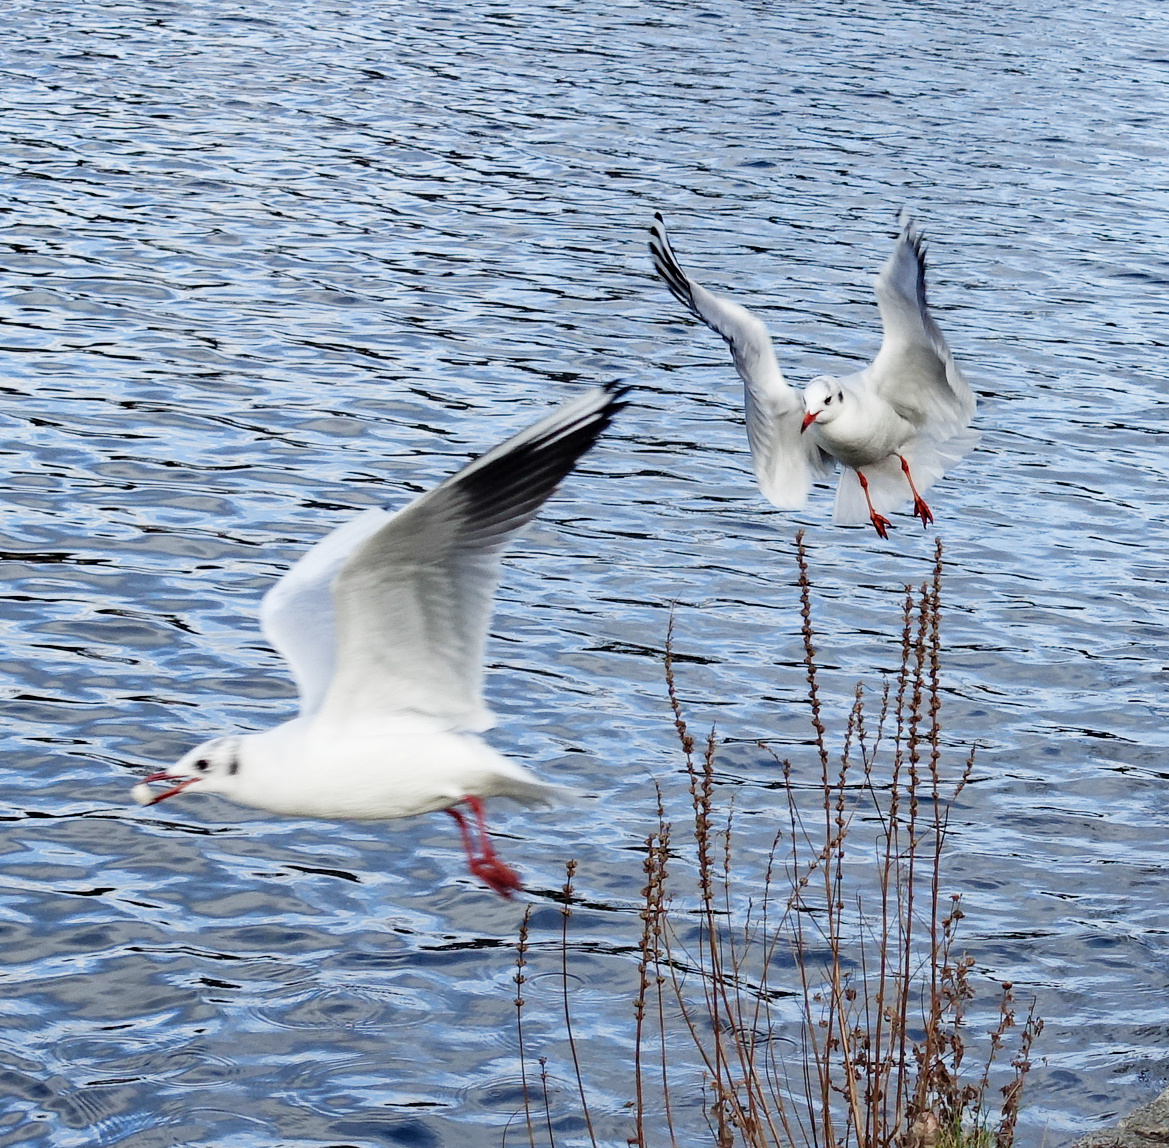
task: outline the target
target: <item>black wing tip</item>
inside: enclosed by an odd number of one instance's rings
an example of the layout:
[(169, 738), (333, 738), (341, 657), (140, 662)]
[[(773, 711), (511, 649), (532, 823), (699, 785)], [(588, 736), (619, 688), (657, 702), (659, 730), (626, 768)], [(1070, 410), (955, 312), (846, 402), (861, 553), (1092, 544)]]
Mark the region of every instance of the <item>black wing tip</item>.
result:
[(928, 247), (925, 233), (919, 229), (915, 219), (909, 210), (908, 205), (902, 205), (898, 215), (898, 239), (903, 239), (910, 244), (916, 257), (924, 268)]
[(634, 390), (634, 385), (618, 378), (601, 384), (601, 389), (605, 391), (608, 397), (608, 401), (604, 409), (615, 413), (629, 405), (627, 398)]
[(658, 249), (672, 256), (672, 251), (662, 212), (654, 212), (655, 223), (648, 228), (650, 235), (649, 246), (652, 253), (657, 254)]
[(661, 232), (655, 227), (650, 228), (651, 237), (649, 247), (655, 270), (675, 298), (692, 313), (697, 315), (691, 285), (688, 277), (675, 256), (664, 228), (664, 220), (660, 212), (655, 212), (655, 218), (662, 226)]
[[(517, 445), (521, 453), (526, 449), (538, 453), (554, 448), (556, 444), (577, 439), (586, 444), (579, 447), (578, 454), (583, 454), (608, 427), (618, 413), (629, 405), (628, 397), (635, 387), (622, 379), (614, 379), (599, 384), (597, 388), (602, 394), (602, 399), (569, 417), (566, 409), (564, 418), (554, 422), (541, 434)], [(580, 400), (571, 400), (563, 406), (567, 409)], [(521, 433), (517, 438), (523, 439), (532, 429)], [(555, 419), (557, 413), (554, 409), (549, 419)]]
[(607, 429), (618, 412), (628, 405), (625, 399), (633, 388), (621, 379), (599, 384), (605, 400), (570, 413), (532, 436), (532, 428), (475, 460), (447, 481), (457, 487), (480, 521), (476, 529), (493, 538), (501, 527), (510, 532), (530, 520)]
[[(630, 405), (629, 396), (633, 390), (633, 385), (617, 378), (601, 384), (600, 389), (605, 393), (605, 402), (593, 412), (592, 441), (596, 440), (609, 427), (616, 415)], [(582, 425), (589, 425), (590, 420), (587, 415), (582, 421)]]

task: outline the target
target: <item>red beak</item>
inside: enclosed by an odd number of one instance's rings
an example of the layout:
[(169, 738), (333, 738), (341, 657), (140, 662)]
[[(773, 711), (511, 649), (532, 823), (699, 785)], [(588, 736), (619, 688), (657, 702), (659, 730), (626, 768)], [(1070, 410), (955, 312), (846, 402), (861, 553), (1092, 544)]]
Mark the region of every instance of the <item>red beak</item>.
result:
[(149, 784), (160, 781), (178, 781), (178, 784), (154, 797), (145, 804), (152, 805), (180, 793), (191, 784), (202, 779), (198, 777), (179, 778), (169, 775), (165, 770), (145, 777), (142, 784)]
[(801, 426), (800, 431), (801, 435), (815, 420), (819, 412), (812, 413), (810, 412), (805, 414)]

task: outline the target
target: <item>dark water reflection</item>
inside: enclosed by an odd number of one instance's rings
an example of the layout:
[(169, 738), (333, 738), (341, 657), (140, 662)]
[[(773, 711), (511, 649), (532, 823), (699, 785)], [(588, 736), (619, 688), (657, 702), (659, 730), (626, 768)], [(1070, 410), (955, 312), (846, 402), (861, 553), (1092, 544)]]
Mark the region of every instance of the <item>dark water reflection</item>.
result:
[[(649, 271), (643, 225), (662, 209), (694, 269), (765, 312), (793, 381), (871, 355), (876, 335), (869, 276), (885, 256), (896, 210), (909, 201), (934, 239), (930, 285), (937, 315), (980, 395), (983, 444), (933, 500), (947, 551), (947, 736), (983, 748), (955, 830), (954, 883), (967, 894), (969, 945), (988, 976), (1014, 979), (1047, 1020), (1022, 1131), (1026, 1144), (1056, 1144), (1153, 1094), (1169, 1065), (1165, 767), (1166, 195), (1164, 11), (1152, 5), (783, 4), (520, 4), (89, 3), (16, 1), (4, 42), (3, 474), (4, 857), (0, 1144), (497, 1144), (521, 1097), (508, 947), (522, 911), (472, 886), (440, 818), (373, 828), (285, 821), (206, 802), (139, 811), (125, 804), (129, 779), (215, 730), (270, 725), (289, 711), (292, 688), (253, 624), (257, 599), (277, 572), (348, 511), (420, 490), (586, 382), (624, 376), (640, 401), (510, 555), (490, 655), (496, 745), (598, 798), (549, 815), (497, 810), (502, 849), (522, 868), (538, 903), (561, 885), (566, 855), (580, 859), (576, 1020), (602, 1137), (625, 1143), (640, 842), (653, 820), (653, 775), (682, 812), (659, 660), (673, 601), (685, 702), (729, 738), (723, 773), (770, 840), (773, 765), (745, 742), (775, 736), (798, 765), (805, 740), (792, 582), (794, 528), (807, 527), (832, 704), (893, 663), (899, 587), (927, 571), (932, 541), (902, 522), (890, 543), (830, 526), (827, 491), (801, 516), (770, 511), (751, 485), (736, 384), (719, 341), (685, 320)], [(551, 985), (535, 960), (529, 1047), (549, 1057), (559, 1144), (583, 1143)], [(553, 948), (560, 917), (550, 908), (533, 919), (536, 959)], [(678, 1102), (688, 1144), (706, 1143), (695, 1097)]]

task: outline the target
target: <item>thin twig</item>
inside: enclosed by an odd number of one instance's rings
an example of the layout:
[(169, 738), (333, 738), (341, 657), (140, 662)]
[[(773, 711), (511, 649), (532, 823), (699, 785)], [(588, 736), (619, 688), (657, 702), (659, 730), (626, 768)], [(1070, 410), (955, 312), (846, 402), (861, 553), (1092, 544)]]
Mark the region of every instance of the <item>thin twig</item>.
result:
[(577, 1048), (573, 1033), (569, 998), (568, 961), (568, 922), (571, 915), (573, 880), (577, 867), (576, 859), (569, 859), (566, 864), (566, 878), (563, 888), (564, 898), (561, 911), (561, 978), (563, 994), (563, 1011), (566, 1035), (571, 1055), (580, 1098), (582, 1111), (591, 1145), (596, 1148), (596, 1143), (579, 1061)]
[(514, 1003), (516, 1010), (517, 1035), (521, 1077), (521, 1086), (523, 1106), (530, 1148), (534, 1148), (534, 1136), (526, 1074), (526, 1063), (522, 1019), (522, 1009), (525, 1004), (522, 993), (522, 987), (525, 982), (526, 952), (531, 906), (529, 905), (525, 910), (520, 926), (517, 946), (516, 971), (513, 978), (517, 989)]

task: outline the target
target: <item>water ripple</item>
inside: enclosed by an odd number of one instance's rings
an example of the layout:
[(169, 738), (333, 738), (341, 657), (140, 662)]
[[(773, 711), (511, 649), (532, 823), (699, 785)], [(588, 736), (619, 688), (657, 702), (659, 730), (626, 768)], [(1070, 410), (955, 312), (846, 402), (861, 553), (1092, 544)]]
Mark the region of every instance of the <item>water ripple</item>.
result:
[[(671, 608), (683, 703), (725, 740), (718, 776), (764, 849), (773, 830), (775, 766), (755, 738), (810, 769), (793, 585), (793, 531), (808, 530), (829, 711), (841, 714), (859, 677), (875, 685), (895, 663), (900, 587), (928, 571), (933, 540), (900, 525), (890, 543), (830, 527), (827, 491), (796, 516), (767, 508), (751, 483), (738, 386), (718, 340), (683, 317), (648, 268), (643, 227), (661, 209), (702, 281), (733, 290), (766, 317), (792, 381), (868, 359), (878, 338), (870, 285), (902, 202), (916, 208), (931, 239), (931, 301), (980, 398), (983, 445), (936, 493), (946, 553), (947, 742), (980, 745), (977, 773), (956, 816), (954, 869), (980, 970), (1034, 993), (1047, 1025), (1021, 1132), (1025, 1145), (1057, 1142), (1145, 1099), (1166, 1074), (1165, 795), (1165, 431), (1166, 146), (1158, 115), (1167, 61), (1148, 46), (1167, 21), (1155, 8), (1093, 1), (1070, 10), (883, 4), (490, 4), (319, 5), (17, 0), (0, 56), (9, 94), (0, 349), (4, 362), (3, 693), (7, 755), (1, 929), (10, 1024), (0, 1040), (0, 1144), (458, 1144), (500, 1132), (522, 1106), (510, 978), (519, 907), (488, 898), (462, 870), (457, 840), (440, 818), (366, 828), (285, 821), (213, 801), (142, 811), (126, 806), (129, 779), (218, 729), (272, 725), (293, 705), (287, 675), (254, 626), (257, 600), (281, 569), (350, 511), (409, 498), (583, 384), (623, 376), (638, 399), (509, 555), (489, 655), (495, 745), (590, 795), (561, 812), (494, 811), (501, 847), (541, 900), (560, 888), (567, 852), (580, 860), (573, 946), (581, 1051), (602, 1137), (625, 1142), (641, 841), (654, 821), (654, 776), (679, 817), (686, 807), (660, 673)], [(530, 1047), (547, 1056), (560, 1143), (582, 1137), (552, 981), (559, 911), (534, 915)]]

